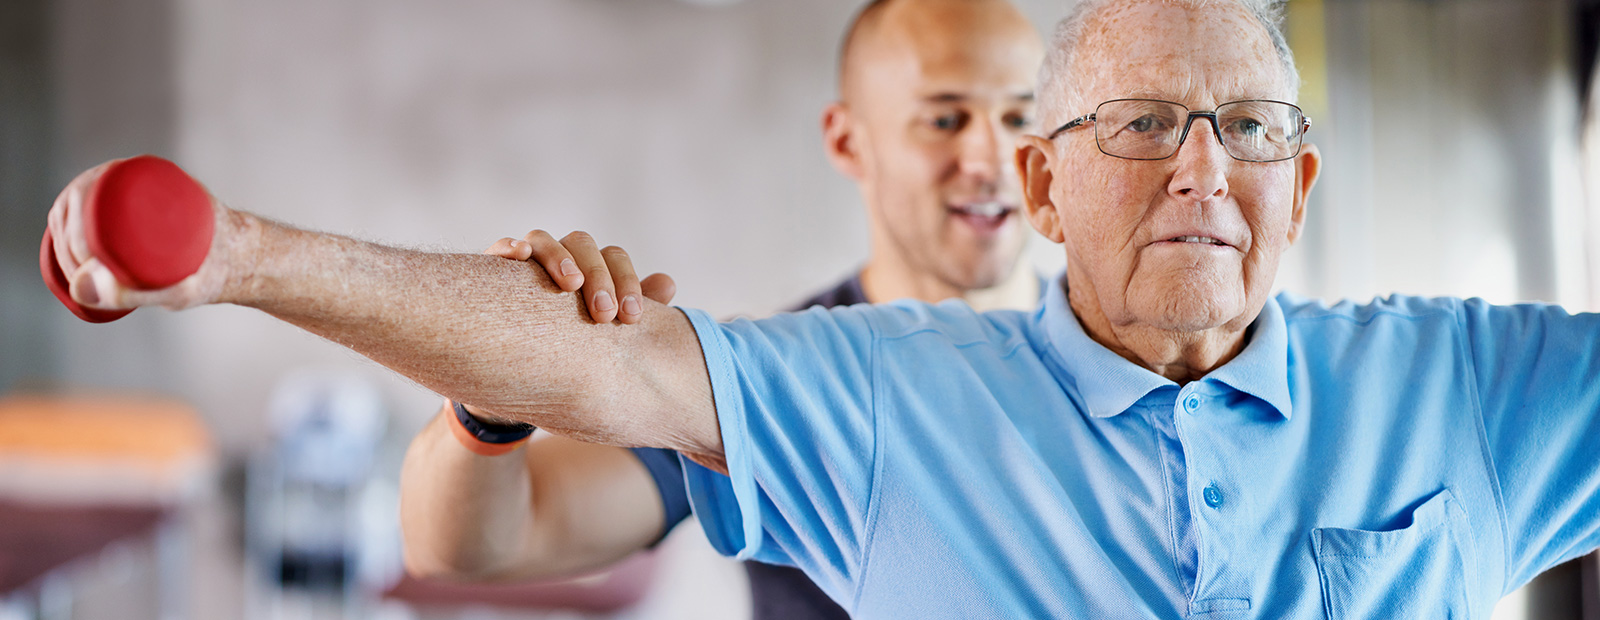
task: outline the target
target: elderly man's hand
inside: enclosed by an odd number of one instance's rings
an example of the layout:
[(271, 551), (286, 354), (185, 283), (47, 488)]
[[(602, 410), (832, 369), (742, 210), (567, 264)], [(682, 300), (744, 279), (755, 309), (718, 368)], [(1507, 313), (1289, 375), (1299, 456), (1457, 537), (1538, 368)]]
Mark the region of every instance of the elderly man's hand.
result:
[(533, 230), (519, 240), (507, 237), (497, 241), (484, 253), (514, 260), (532, 261), (542, 266), (561, 289), (570, 292), (582, 289), (591, 318), (599, 324), (616, 320), (626, 324), (637, 323), (642, 317), (643, 308), (640, 296), (664, 304), (669, 304), (675, 294), (675, 284), (671, 277), (659, 272), (640, 280), (626, 251), (614, 245), (600, 249), (588, 233), (576, 231), (557, 241), (544, 230)]
[[(83, 306), (102, 309), (129, 309), (145, 306), (159, 306), (177, 310), (220, 301), (229, 278), (228, 253), (218, 250), (239, 238), (242, 226), (232, 222), (231, 212), (207, 192), (205, 196), (209, 202), (215, 221), (211, 250), (196, 272), (173, 285), (155, 290), (142, 290), (126, 282), (119, 282), (100, 256), (96, 256), (89, 241), (89, 228), (96, 223), (89, 221), (86, 202), (94, 185), (113, 166), (125, 160), (112, 160), (81, 173), (58, 195), (48, 215), (48, 227), (56, 263), (66, 277), (72, 299)], [(100, 229), (100, 243), (116, 243), (108, 238), (128, 232), (124, 229)]]

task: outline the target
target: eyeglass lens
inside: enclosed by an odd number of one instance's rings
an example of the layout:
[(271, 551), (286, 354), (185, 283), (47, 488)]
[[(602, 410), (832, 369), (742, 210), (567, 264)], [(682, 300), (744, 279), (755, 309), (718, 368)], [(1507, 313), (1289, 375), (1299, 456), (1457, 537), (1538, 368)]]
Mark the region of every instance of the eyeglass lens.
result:
[[(1094, 122), (1097, 144), (1105, 154), (1132, 159), (1164, 159), (1176, 153), (1184, 136), (1185, 126), (1190, 123), (1190, 111), (1179, 104), (1161, 101), (1130, 99), (1104, 102), (1096, 111)], [(1296, 107), (1286, 103), (1271, 101), (1240, 101), (1220, 105), (1216, 111), (1216, 127), (1224, 147), (1231, 157), (1246, 161), (1273, 161), (1287, 159), (1298, 154), (1302, 136), (1303, 117)], [(1189, 131), (1199, 131), (1209, 128), (1197, 127)]]

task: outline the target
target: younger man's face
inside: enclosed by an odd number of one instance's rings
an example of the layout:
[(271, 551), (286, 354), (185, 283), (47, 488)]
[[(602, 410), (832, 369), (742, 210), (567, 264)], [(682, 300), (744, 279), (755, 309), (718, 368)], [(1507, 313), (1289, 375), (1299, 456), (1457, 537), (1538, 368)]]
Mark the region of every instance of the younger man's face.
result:
[(1014, 268), (1027, 238), (1018, 211), (1021, 190), (1011, 162), (1016, 138), (1032, 128), (1034, 80), (1043, 50), (1034, 28), (1005, 2), (905, 2), (886, 14), (874, 39), (864, 44), (846, 94), (857, 123), (861, 186), (879, 235), (917, 271), (933, 274), (948, 285), (965, 290), (987, 288), (1001, 282)]

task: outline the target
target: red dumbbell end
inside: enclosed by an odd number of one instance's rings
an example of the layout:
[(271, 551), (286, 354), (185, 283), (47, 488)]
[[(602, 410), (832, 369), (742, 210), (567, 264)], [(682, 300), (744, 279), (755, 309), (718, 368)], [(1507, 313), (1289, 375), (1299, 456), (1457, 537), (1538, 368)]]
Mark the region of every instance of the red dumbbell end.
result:
[[(172, 162), (148, 154), (112, 163), (87, 191), (81, 215), (90, 252), (126, 287), (141, 290), (157, 290), (172, 286), (198, 271), (210, 251), (215, 225), (213, 208), (207, 191)], [(108, 322), (126, 315), (129, 311), (104, 311), (81, 306), (69, 298), (67, 275), (61, 272), (55, 261), (48, 229), (41, 250), (41, 268), (48, 288), (76, 315), (89, 322)]]

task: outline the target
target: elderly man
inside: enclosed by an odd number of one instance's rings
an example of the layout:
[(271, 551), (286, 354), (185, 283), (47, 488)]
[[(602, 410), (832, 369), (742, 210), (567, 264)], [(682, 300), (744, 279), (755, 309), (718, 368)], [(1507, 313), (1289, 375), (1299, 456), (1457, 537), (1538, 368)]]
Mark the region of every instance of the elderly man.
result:
[[(840, 54), (839, 96), (823, 113), (824, 147), (839, 171), (858, 182), (870, 225), (871, 255), (860, 273), (797, 306), (838, 306), (910, 298), (933, 302), (959, 297), (979, 309), (1036, 307), (1042, 282), (1022, 255), (1026, 232), (1020, 213), (1021, 187), (1010, 161), (1013, 146), (1033, 119), (1033, 82), (1044, 51), (1034, 27), (1006, 0), (877, 0), (866, 5), (853, 20)], [(691, 513), (678, 455), (654, 448), (623, 449), (552, 437), (495, 455), (476, 454), (451, 435), (467, 414), (448, 406), (413, 442), (402, 479), (407, 561), (413, 572), (432, 576), (499, 579), (556, 576), (604, 565), (659, 540)], [(570, 235), (562, 244), (538, 230), (521, 242), (503, 240), (491, 249), (510, 258), (534, 258), (570, 290), (582, 284), (591, 315), (601, 322), (635, 320), (638, 303), (614, 303), (656, 290), (671, 291), (667, 281), (634, 282), (629, 258), (619, 251), (600, 252), (586, 235)], [(797, 569), (747, 561), (754, 617), (782, 619), (845, 617), (845, 613)], [(651, 293), (648, 298), (665, 303), (671, 297)], [(493, 423), (481, 416), (466, 423)]]
[(74, 204), (96, 169), (70, 184), (55, 216), (76, 299), (104, 307), (235, 303), (256, 307), (353, 348), (452, 398), (587, 441), (672, 448), (727, 474), (690, 470), (690, 495), (714, 544), (742, 557), (795, 563), (859, 617), (1487, 617), (1496, 599), (1544, 569), (1600, 545), (1600, 315), (1571, 315), (1550, 306), (1495, 307), (1475, 301), (1397, 297), (1367, 305), (1326, 306), (1268, 293), (1280, 255), (1298, 236), (1320, 159), (1299, 140), (1308, 123), (1284, 103), (1295, 96), (1292, 65), (1270, 9), (1253, 0), (1110, 0), (1085, 2), (1065, 21), (1049, 51), (1038, 94), (1048, 131), (1018, 149), (1027, 216), (1037, 229), (1067, 247), (1068, 271), (1037, 313), (976, 313), (963, 304), (862, 306), (718, 324), (702, 312), (647, 305), (637, 326), (594, 325), (533, 266), (497, 258), (420, 254), (294, 230), (218, 206), (215, 245), (198, 274), (171, 290), (138, 293), (118, 284), (80, 240)]

